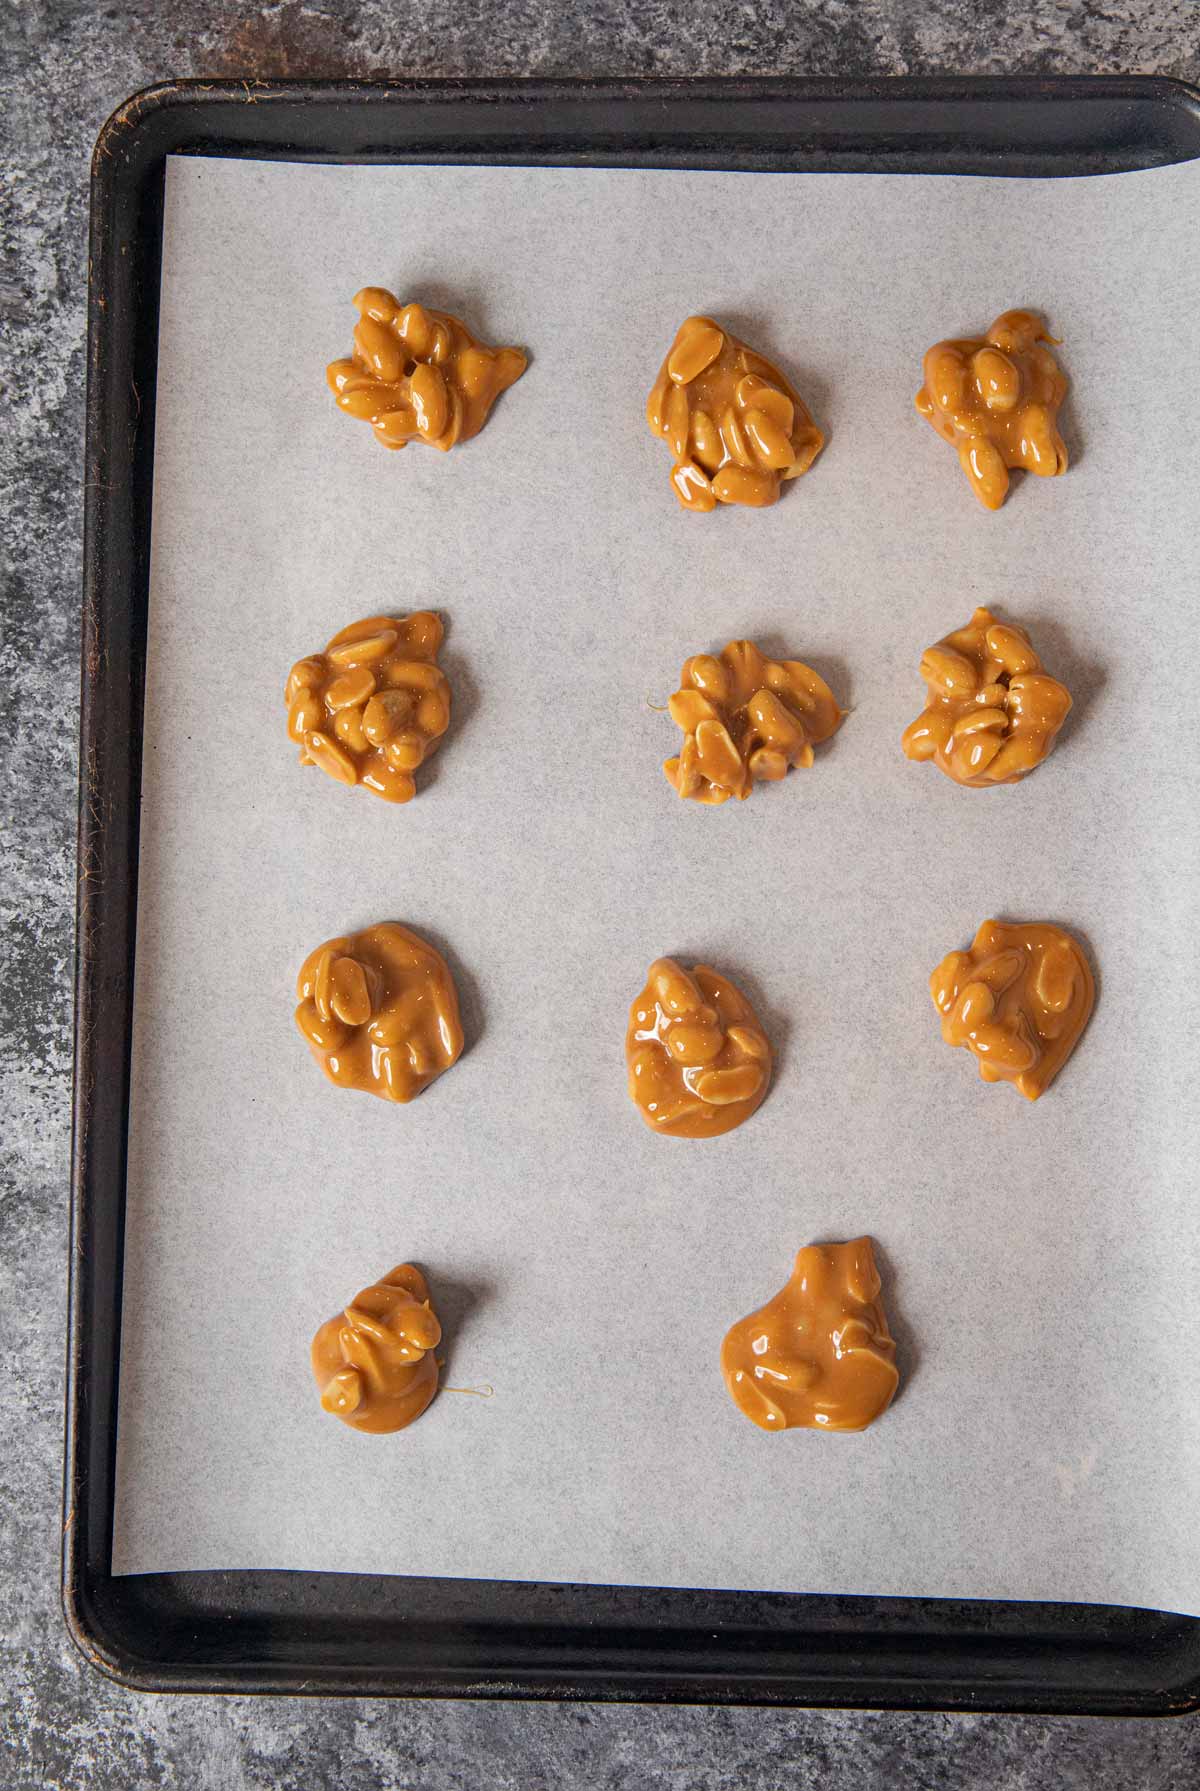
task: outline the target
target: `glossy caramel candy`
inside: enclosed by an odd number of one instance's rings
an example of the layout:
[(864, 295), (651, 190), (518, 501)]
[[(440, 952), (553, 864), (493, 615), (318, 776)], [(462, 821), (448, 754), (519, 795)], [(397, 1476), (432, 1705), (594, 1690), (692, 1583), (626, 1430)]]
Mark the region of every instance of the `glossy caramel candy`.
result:
[(441, 1338), (441, 1327), (431, 1305), (428, 1286), (420, 1270), (406, 1262), (360, 1292), (349, 1306), (319, 1327), (311, 1347), (312, 1370), (323, 1408), (353, 1428), (370, 1433), (392, 1433), (409, 1425), (425, 1410), (437, 1392), (439, 1369), (433, 1352)]
[(911, 760), (933, 762), (945, 774), (964, 786), (980, 788), (1021, 781), (1046, 758), (1072, 705), (1067, 688), (1045, 672), (1025, 630), (1016, 624), (999, 622), (986, 608), (977, 608), (969, 623), (924, 651), (919, 671), (927, 686), (927, 706), (903, 733), (902, 748)]
[(368, 1092), (397, 1103), (407, 1103), (457, 1060), (464, 1046), (456, 990), (447, 965), (435, 948), (399, 923), (384, 923), (324, 943), (307, 957), (297, 980), (296, 1023), (325, 1075), (338, 1086)]
[(671, 958), (660, 958), (651, 965), (646, 986), (631, 1008), (626, 1044), (629, 1094), (653, 1131), (675, 1137), (712, 1137), (734, 1129), (754, 1113), (764, 1098), (770, 1081), (772, 1058), (768, 1040), (750, 1004), (732, 982), (702, 964), (689, 973)]
[(647, 420), (653, 433), (665, 439), (672, 453), (671, 485), (683, 509), (710, 512), (720, 503), (762, 507), (776, 503), (782, 482), (800, 477), (812, 464), (825, 442), (801, 398), (780, 369), (707, 316), (692, 316), (683, 321), (647, 401)]
[(686, 736), (679, 755), (665, 760), (664, 774), (679, 796), (711, 805), (748, 797), (756, 781), (780, 781), (792, 767), (811, 767), (814, 746), (831, 737), (844, 717), (831, 691), (818, 674), (799, 661), (769, 661), (750, 640), (730, 641), (719, 655), (695, 655), (683, 664), (680, 689), (669, 699), (669, 714)]
[(923, 357), (924, 382), (914, 400), (916, 409), (944, 439), (955, 446), (962, 470), (978, 501), (991, 510), (1000, 509), (1008, 493), (1010, 468), (1020, 468), (1046, 478), (1066, 472), (1069, 458), (1057, 425), (1057, 414), (1069, 388), (1067, 379), (1047, 344), (1055, 342), (1034, 313), (1013, 309), (998, 316), (982, 338), (946, 339), (932, 346)]
[(390, 802), (405, 803), (415, 795), (414, 772), (436, 748), (450, 721), (450, 685), (436, 662), (444, 631), (438, 615), (425, 610), (403, 617), (373, 616), (351, 625), (334, 636), (322, 652), (307, 656), (292, 666), (285, 689), (288, 734), (300, 745), (300, 764), (317, 766), (336, 781), (352, 787), (358, 785)]
[(899, 1382), (894, 1345), (880, 1299), (881, 1285), (870, 1238), (862, 1237), (847, 1243), (806, 1246), (798, 1252), (791, 1278), (774, 1299), (730, 1328), (721, 1347), (721, 1368), (729, 1394), (742, 1413), (761, 1429), (775, 1432), (797, 1427), (842, 1431), (862, 1431), (888, 1408)]
[(1065, 931), (1049, 923), (1009, 924), (988, 920), (981, 926), (969, 950), (949, 953), (929, 980), (932, 999), (941, 1017), (943, 1039), (950, 1045), (968, 1048), (978, 1060), (980, 1075), (986, 1082), (1009, 1081), (1030, 1101), (1040, 1097), (1071, 1054), (1089, 1018), (1095, 998), (1092, 971), (1080, 945)]
[(387, 448), (400, 449), (417, 440), (445, 452), (480, 432), (498, 395), (517, 381), (526, 369), (527, 357), (517, 348), (490, 348), (475, 337), (459, 318), (414, 303), (402, 304), (384, 288), (363, 288), (352, 301), (359, 312), (351, 357), (330, 363), (326, 378), (343, 412), (371, 424), (377, 440)]

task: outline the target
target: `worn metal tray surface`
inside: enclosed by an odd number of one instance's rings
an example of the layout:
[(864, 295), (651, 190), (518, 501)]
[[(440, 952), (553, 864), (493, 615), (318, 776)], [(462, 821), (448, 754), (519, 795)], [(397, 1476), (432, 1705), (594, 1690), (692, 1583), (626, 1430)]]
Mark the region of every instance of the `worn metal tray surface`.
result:
[(136, 95), (109, 120), (96, 147), (92, 185), (74, 1158), (63, 1585), (68, 1628), (88, 1659), (127, 1684), (148, 1689), (747, 1702), (1110, 1713), (1177, 1713), (1200, 1706), (1200, 1620), (1106, 1606), (787, 1595), (251, 1571), (113, 1576), (111, 1570), (144, 663), (146, 642), (162, 199), (166, 156), (183, 153), (342, 162), (444, 161), (562, 165), (1063, 176), (1142, 168), (1200, 156), (1200, 92), (1161, 78), (998, 80), (592, 82), (178, 83)]

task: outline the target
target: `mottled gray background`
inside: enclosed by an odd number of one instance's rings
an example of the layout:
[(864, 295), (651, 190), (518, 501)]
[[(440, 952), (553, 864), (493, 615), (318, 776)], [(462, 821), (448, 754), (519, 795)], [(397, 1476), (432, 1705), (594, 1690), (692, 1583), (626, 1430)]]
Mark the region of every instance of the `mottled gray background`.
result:
[(106, 1683), (76, 1657), (62, 1627), (57, 1594), (68, 1149), (88, 159), (104, 117), (134, 89), (170, 76), (541, 74), (1147, 72), (1200, 76), (1200, 15), (1193, 0), (948, 0), (735, 4), (733, 0), (590, 0), (362, 1), (361, 5), (234, 5), (222, 0), (144, 0), (108, 6), (88, 0), (0, 0), (0, 264), (3, 635), (0, 664), (2, 829), (0, 1276), (4, 1378), (0, 1426), (0, 1786), (9, 1787), (167, 1787), (190, 1791), (277, 1787), (292, 1791), (500, 1791), (826, 1787), (911, 1791), (963, 1785), (995, 1791), (1183, 1791), (1200, 1780), (1200, 1724), (754, 1711), (136, 1697)]

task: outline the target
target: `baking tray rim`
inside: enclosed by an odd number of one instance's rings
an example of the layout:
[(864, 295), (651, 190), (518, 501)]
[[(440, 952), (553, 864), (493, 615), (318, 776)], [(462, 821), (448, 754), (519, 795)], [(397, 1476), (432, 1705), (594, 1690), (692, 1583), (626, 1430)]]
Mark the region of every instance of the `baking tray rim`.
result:
[[(932, 1678), (900, 1665), (867, 1680), (851, 1669), (704, 1670), (694, 1665), (521, 1664), (507, 1675), (467, 1665), (385, 1667), (323, 1661), (163, 1660), (132, 1649), (96, 1596), (99, 1586), (257, 1578), (336, 1581), (374, 1576), (298, 1575), (123, 1576), (114, 1581), (107, 1546), (111, 1534), (118, 1363), (124, 1172), (137, 868), (137, 821), (157, 305), (161, 179), (166, 155), (197, 150), (186, 129), (199, 108), (216, 108), (231, 135), (201, 134), (206, 153), (334, 161), (517, 160), (585, 165), (700, 166), (759, 165), (854, 166), (882, 122), (904, 120), (887, 153), (921, 172), (945, 109), (1033, 105), (1043, 116), (1081, 102), (1134, 109), (1152, 104), (1169, 116), (1182, 141), (1132, 167), (1200, 156), (1200, 88), (1166, 76), (877, 78), (697, 77), (666, 79), (165, 82), (133, 94), (103, 126), (92, 158), (76, 1006), (62, 1596), (67, 1629), (85, 1658), (112, 1679), (136, 1689), (578, 1699), (1178, 1715), (1200, 1707), (1200, 1621), (1115, 1607), (1017, 1605), (1006, 1601), (884, 1600), (777, 1594), (796, 1606), (1011, 1612), (1100, 1613), (1133, 1630), (1137, 1619), (1159, 1619), (1186, 1636), (1189, 1676), (1120, 1690), (1026, 1683), (996, 1662), (990, 1673)], [(309, 148), (269, 136), (281, 108), (315, 108), (368, 115), (448, 106), (463, 124), (513, 107), (499, 151), (495, 131), (420, 156), (407, 136), (380, 150)], [(698, 152), (667, 115), (690, 103), (736, 123), (735, 107), (772, 114), (745, 119), (737, 142), (707, 137)], [(610, 108), (639, 116), (622, 131), (614, 118), (602, 132), (590, 116), (556, 137), (535, 114), (551, 108)], [(107, 1378), (95, 1375), (97, 1309), (111, 1308)], [(115, 1104), (99, 1072), (115, 1036), (123, 1051)], [(106, 1153), (110, 1232), (103, 1234), (95, 1171)], [(623, 1592), (670, 1599), (671, 1589), (563, 1587), (559, 1594)], [(107, 1461), (94, 1447), (96, 1393), (107, 1411)], [(861, 1655), (869, 1635), (848, 1625), (835, 1635)], [(851, 109), (841, 133), (860, 132), (839, 160), (837, 114)], [(662, 1630), (644, 1653), (667, 1655), (674, 1631)], [(531, 1587), (525, 1582), (458, 1581), (457, 1587)], [(962, 1655), (980, 1652), (976, 1633), (957, 1638)], [(104, 1508), (93, 1506), (93, 1470), (100, 1467)], [(876, 126), (863, 122), (863, 108), (883, 108)], [(1020, 1634), (1005, 1639), (1008, 1656), (1020, 1652)], [(124, 963), (113, 966), (113, 946), (124, 940)], [(105, 724), (125, 714), (123, 738)], [(108, 477), (123, 457), (129, 477)], [(751, 1594), (705, 1594), (732, 1601)]]

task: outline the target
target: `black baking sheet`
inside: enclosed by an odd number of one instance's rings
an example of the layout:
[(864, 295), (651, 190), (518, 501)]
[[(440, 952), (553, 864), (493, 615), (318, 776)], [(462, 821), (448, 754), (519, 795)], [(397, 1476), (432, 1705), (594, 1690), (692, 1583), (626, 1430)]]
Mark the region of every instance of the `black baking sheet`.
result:
[(1107, 1607), (719, 1593), (256, 1572), (111, 1577), (110, 1560), (136, 865), (141, 696), (145, 643), (161, 199), (165, 155), (194, 153), (348, 161), (450, 161), (1058, 175), (1151, 166), (1200, 154), (1200, 110), (1195, 93), (1174, 82), (1106, 79), (1029, 82), (489, 84), (173, 86), (136, 98), (114, 116), (97, 146), (94, 183), (89, 391), (74, 1241), (64, 1588), (69, 1624), (88, 1657), (125, 1680), (149, 1687), (643, 1698), (1151, 1712), (1189, 1708), (1200, 1698), (1200, 1622)]

